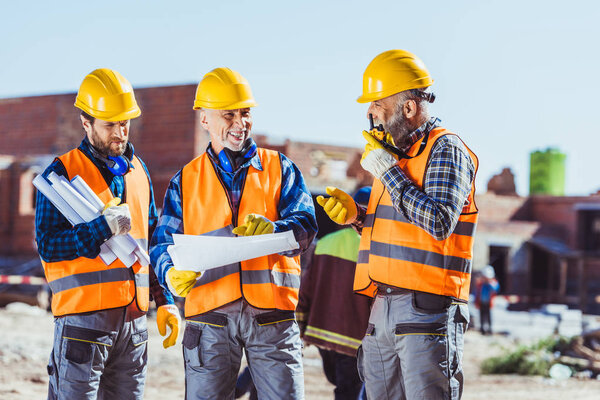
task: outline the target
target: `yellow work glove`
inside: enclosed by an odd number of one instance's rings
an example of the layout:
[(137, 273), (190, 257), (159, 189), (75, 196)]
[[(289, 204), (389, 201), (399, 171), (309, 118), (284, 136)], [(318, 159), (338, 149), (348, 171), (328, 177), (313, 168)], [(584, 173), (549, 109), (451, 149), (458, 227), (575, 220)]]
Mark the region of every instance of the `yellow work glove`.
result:
[[(383, 145), (373, 136), (373, 132), (363, 131), (362, 133), (367, 142), (365, 149), (360, 162), (362, 167), (373, 175), (376, 179), (381, 179), (384, 173), (397, 163), (397, 158), (385, 149)], [(385, 135), (385, 139), (388, 143), (393, 144), (393, 140), (389, 133)]]
[(176, 343), (179, 333), (180, 322), (181, 320), (178, 308), (173, 304), (167, 304), (159, 307), (157, 311), (157, 326), (160, 335), (164, 337), (167, 333), (167, 326), (170, 326), (171, 332), (167, 338), (163, 342), (163, 346), (165, 349), (172, 346)]
[(194, 286), (196, 282), (197, 278), (201, 277), (201, 272), (198, 272), (186, 270), (181, 271), (174, 268), (170, 268), (167, 272), (167, 284), (170, 291), (175, 295), (181, 297), (186, 297), (191, 290)]
[(248, 236), (266, 234), (273, 233), (275, 227), (274, 223), (265, 217), (261, 215), (257, 214), (248, 214), (245, 218), (243, 224), (233, 229), (233, 233), (237, 235), (244, 236)]
[(320, 196), (317, 197), (318, 204), (322, 206), (324, 210), (331, 219), (338, 224), (343, 225), (352, 223), (356, 219), (357, 213), (357, 209), (356, 204), (352, 197), (343, 191), (334, 187), (326, 187), (326, 193), (332, 197), (327, 198)]

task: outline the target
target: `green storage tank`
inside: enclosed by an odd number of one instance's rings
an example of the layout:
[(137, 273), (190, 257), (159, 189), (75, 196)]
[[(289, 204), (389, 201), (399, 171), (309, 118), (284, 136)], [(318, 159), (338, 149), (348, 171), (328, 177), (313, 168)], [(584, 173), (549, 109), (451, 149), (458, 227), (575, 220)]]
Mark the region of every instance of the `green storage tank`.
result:
[(566, 155), (562, 153), (557, 149), (553, 148), (549, 148), (545, 151), (535, 151), (530, 154), (530, 187), (529, 189), (530, 195), (544, 195), (563, 196), (565, 184), (565, 165)]

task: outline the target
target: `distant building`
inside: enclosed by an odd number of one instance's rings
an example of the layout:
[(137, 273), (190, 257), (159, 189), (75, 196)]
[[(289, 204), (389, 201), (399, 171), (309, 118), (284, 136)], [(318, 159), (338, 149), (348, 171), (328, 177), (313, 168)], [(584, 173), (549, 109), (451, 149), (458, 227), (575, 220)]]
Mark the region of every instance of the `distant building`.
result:
[(596, 194), (587, 197), (543, 196), (520, 197), (513, 195), (501, 195), (489, 192), (475, 196), (480, 216), (475, 238), (474, 259), (474, 269), (478, 270), (488, 263), (492, 265), (500, 282), (502, 293), (516, 295), (522, 304), (532, 306), (545, 303), (560, 303), (579, 308), (586, 312), (600, 313), (600, 196)]

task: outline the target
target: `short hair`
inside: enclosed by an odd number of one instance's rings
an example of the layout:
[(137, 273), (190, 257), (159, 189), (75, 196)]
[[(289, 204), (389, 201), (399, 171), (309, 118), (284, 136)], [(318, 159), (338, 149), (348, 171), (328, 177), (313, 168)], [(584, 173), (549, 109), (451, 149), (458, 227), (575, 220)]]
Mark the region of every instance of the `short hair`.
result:
[(96, 118), (94, 117), (93, 117), (84, 111), (81, 111), (81, 116), (87, 120), (93, 125)]

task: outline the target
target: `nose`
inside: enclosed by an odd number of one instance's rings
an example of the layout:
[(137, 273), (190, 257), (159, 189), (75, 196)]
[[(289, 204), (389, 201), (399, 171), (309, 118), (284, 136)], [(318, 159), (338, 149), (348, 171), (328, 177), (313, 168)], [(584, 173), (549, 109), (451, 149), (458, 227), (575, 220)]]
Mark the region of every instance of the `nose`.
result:
[(370, 103), (370, 104), (367, 111), (367, 115), (366, 116), (368, 120), (369, 118), (369, 114), (373, 114), (373, 118), (376, 118), (376, 116), (374, 112), (374, 108), (373, 103)]
[(234, 119), (234, 126), (237, 126), (243, 129), (246, 125), (247, 119), (239, 113), (240, 114), (236, 113)]
[(119, 137), (122, 138), (126, 137), (127, 135), (127, 128), (126, 124), (119, 124), (118, 127), (117, 132)]

